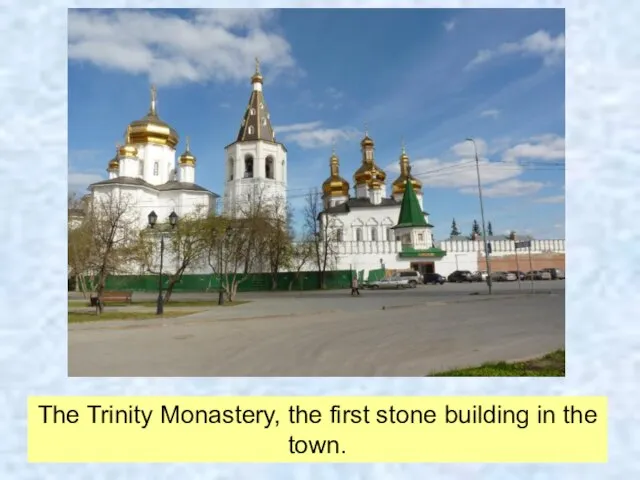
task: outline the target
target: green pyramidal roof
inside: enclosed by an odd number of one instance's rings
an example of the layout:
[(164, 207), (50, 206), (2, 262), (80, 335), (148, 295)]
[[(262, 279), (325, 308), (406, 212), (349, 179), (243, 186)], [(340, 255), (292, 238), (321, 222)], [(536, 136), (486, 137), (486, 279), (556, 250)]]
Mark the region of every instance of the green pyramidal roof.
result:
[(423, 213), (412, 185), (412, 184), (408, 177), (405, 186), (405, 191), (402, 200), (398, 223), (394, 228), (413, 227), (421, 227), (429, 226), (426, 221)]

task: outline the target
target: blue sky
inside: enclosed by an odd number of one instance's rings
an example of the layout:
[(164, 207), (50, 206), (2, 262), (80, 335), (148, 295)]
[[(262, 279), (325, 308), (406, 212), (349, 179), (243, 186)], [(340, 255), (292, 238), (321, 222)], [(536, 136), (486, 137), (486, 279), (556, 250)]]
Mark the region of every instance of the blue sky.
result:
[(289, 153), (288, 194), (293, 207), (300, 212), (306, 193), (328, 177), (332, 142), (336, 145), (342, 175), (350, 181), (361, 160), (359, 144), (366, 126), (376, 145), (375, 161), (387, 171), (388, 185), (396, 178), (403, 139), (412, 162), (413, 172), (424, 181), (424, 201), (437, 239), (448, 237), (454, 216), (462, 233), (469, 233), (473, 219), (480, 219), (473, 148), (464, 138), (475, 137), (479, 152), (486, 220), (491, 220), (496, 234), (512, 230), (542, 238), (564, 238), (564, 10), (526, 9), (263, 10), (69, 10), (69, 186), (73, 191), (83, 191), (89, 183), (106, 177), (105, 169), (128, 123), (147, 114), (150, 83), (157, 84), (159, 116), (174, 127), (181, 136), (178, 154), (184, 149), (184, 137), (190, 136), (192, 152), (197, 156), (196, 182), (222, 195), (224, 188), (224, 146), (234, 141), (251, 88), (249, 81), (258, 55), (265, 78), (265, 94), (278, 140), (286, 144)]

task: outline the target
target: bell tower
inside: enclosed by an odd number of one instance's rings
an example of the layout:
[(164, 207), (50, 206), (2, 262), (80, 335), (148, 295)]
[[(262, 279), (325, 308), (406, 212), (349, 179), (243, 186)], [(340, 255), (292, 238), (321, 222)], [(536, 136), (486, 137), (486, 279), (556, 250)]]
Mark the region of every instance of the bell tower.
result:
[(259, 201), (263, 203), (279, 201), (286, 205), (287, 173), (287, 151), (285, 146), (276, 140), (269, 113), (263, 92), (263, 79), (258, 58), (256, 61), (255, 71), (251, 79), (252, 89), (247, 107), (244, 113), (236, 140), (225, 148), (225, 167), (224, 214), (233, 217), (243, 217), (254, 202)]

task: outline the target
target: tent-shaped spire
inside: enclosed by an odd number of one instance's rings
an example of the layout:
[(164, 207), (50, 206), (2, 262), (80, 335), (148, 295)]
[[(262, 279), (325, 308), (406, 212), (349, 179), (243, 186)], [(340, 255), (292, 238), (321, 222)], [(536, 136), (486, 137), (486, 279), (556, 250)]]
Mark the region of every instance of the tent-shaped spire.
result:
[(405, 191), (402, 200), (398, 223), (394, 228), (419, 227), (425, 227), (429, 226), (426, 221), (413, 187), (409, 174), (406, 180), (405, 187)]

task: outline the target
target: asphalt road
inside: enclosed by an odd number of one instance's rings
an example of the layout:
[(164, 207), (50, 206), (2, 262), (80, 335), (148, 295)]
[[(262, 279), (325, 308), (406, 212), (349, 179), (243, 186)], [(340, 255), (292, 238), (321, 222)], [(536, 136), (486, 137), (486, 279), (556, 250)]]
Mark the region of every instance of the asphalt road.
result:
[[(474, 365), (488, 361), (511, 360), (535, 356), (564, 346), (564, 281), (535, 282), (535, 294), (519, 293), (517, 284), (497, 284), (493, 296), (487, 296), (485, 284), (430, 286), (422, 286), (414, 290), (364, 291), (361, 297), (352, 298), (347, 291), (303, 292), (243, 295), (255, 301), (238, 307), (220, 308), (178, 319), (72, 324), (69, 330), (69, 376), (423, 376), (438, 370)], [(193, 298), (193, 294), (181, 294), (181, 298)]]

